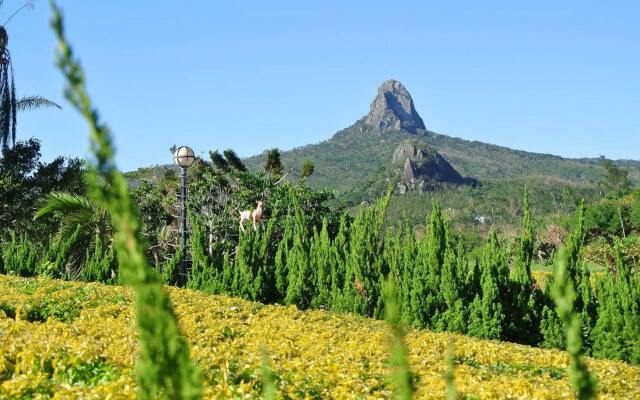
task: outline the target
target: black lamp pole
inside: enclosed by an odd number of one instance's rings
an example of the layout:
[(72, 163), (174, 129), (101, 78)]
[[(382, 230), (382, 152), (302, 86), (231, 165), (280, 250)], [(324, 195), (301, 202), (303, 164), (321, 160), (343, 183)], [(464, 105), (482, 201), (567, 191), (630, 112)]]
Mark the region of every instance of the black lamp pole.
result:
[(181, 258), (180, 285), (186, 285), (188, 272), (187, 250), (187, 238), (188, 234), (187, 227), (187, 213), (186, 209), (187, 187), (187, 167), (181, 167), (181, 194), (180, 198), (181, 214), (180, 228), (181, 244), (182, 257)]
[(179, 271), (178, 284), (184, 286), (186, 285), (188, 278), (188, 274), (190, 266), (190, 262), (187, 258), (187, 243), (188, 239), (186, 203), (187, 199), (187, 169), (195, 162), (195, 156), (193, 150), (187, 146), (181, 146), (174, 152), (174, 160), (181, 170), (181, 184), (179, 197), (180, 199), (180, 229), (181, 261)]

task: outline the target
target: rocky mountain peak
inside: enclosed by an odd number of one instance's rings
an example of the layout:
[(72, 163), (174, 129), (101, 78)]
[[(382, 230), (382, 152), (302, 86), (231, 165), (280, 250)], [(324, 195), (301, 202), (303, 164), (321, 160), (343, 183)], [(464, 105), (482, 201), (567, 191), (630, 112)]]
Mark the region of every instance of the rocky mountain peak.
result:
[(365, 120), (367, 124), (379, 130), (391, 129), (398, 130), (404, 130), (415, 133), (417, 129), (426, 129), (423, 121), (415, 109), (413, 101), (407, 89), (399, 81), (393, 80), (386, 80), (379, 88), (376, 96), (371, 104), (369, 113)]

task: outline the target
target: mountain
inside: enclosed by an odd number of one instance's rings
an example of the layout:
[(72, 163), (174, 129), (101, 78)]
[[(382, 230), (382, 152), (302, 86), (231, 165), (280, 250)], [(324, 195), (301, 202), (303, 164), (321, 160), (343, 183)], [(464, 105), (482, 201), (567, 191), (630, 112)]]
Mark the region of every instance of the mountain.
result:
[(426, 128), (422, 119), (417, 112), (412, 99), (408, 91), (400, 82), (393, 80), (386, 80), (379, 88), (376, 96), (371, 104), (369, 113), (365, 119), (366, 124), (375, 129), (380, 130), (390, 129), (397, 130), (404, 130), (409, 132), (416, 133), (418, 129), (425, 130)]
[[(593, 187), (603, 172), (596, 159), (570, 159), (548, 154), (533, 153), (485, 143), (452, 137), (430, 131), (418, 113), (408, 90), (397, 80), (387, 80), (379, 88), (369, 108), (369, 113), (350, 126), (337, 132), (328, 140), (282, 152), (281, 157), (284, 165), (299, 168), (305, 160), (311, 160), (315, 165), (315, 174), (306, 180), (313, 187), (326, 187), (336, 190), (340, 197), (360, 201), (368, 195), (378, 194), (390, 182), (395, 184), (404, 178), (394, 172), (394, 154), (402, 143), (412, 143), (434, 152), (439, 163), (452, 173), (484, 182), (492, 180), (537, 179), (551, 185), (566, 185), (579, 188)], [(634, 183), (640, 181), (640, 161), (623, 160), (616, 163), (629, 169), (630, 177)], [(246, 163), (250, 168), (260, 168), (264, 161), (264, 154), (245, 159)]]

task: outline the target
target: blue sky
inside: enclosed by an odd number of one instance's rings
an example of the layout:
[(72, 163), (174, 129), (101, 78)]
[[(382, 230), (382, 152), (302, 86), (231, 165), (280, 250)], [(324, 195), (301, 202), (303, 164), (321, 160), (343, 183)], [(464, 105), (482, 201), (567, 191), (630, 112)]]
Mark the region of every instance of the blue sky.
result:
[[(439, 133), (516, 148), (571, 157), (596, 156), (637, 159), (640, 129), (640, 3), (635, 1), (541, 1), (524, 3), (509, 1), (404, 2), (376, 1), (242, 1), (59, 1), (65, 12), (68, 34), (87, 71), (90, 94), (115, 133), (119, 164), (124, 170), (171, 161), (168, 149), (172, 144), (187, 144), (203, 155), (210, 149), (234, 148), (243, 157), (273, 147), (287, 149), (323, 140), (365, 115), (379, 85), (387, 78), (399, 79), (409, 90), (428, 129)], [(63, 101), (63, 82), (53, 63), (54, 37), (48, 25), (50, 14), (47, 1), (35, 0), (35, 9), (23, 12), (7, 25), (19, 96), (38, 94), (62, 103), (65, 109), (24, 112), (19, 117), (18, 138), (41, 138), (45, 159), (59, 154), (85, 156), (88, 148), (87, 130), (79, 116)], [(6, 0), (0, 12), (2, 21), (24, 2)]]

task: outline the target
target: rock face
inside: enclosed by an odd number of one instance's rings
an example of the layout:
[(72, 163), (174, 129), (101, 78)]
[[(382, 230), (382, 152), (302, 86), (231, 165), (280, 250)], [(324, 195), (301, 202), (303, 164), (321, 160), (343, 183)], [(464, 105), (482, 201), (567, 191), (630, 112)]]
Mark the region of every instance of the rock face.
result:
[(369, 113), (365, 120), (367, 124), (381, 131), (387, 129), (404, 130), (415, 133), (417, 129), (426, 129), (423, 121), (415, 109), (412, 98), (406, 88), (399, 82), (395, 80), (387, 80), (379, 87), (377, 95), (371, 104)]
[(401, 171), (402, 178), (399, 187), (400, 193), (405, 193), (410, 190), (426, 191), (439, 183), (463, 184), (465, 180), (453, 167), (445, 158), (427, 145), (416, 141), (409, 140), (405, 140), (395, 149), (392, 162), (395, 168)]

